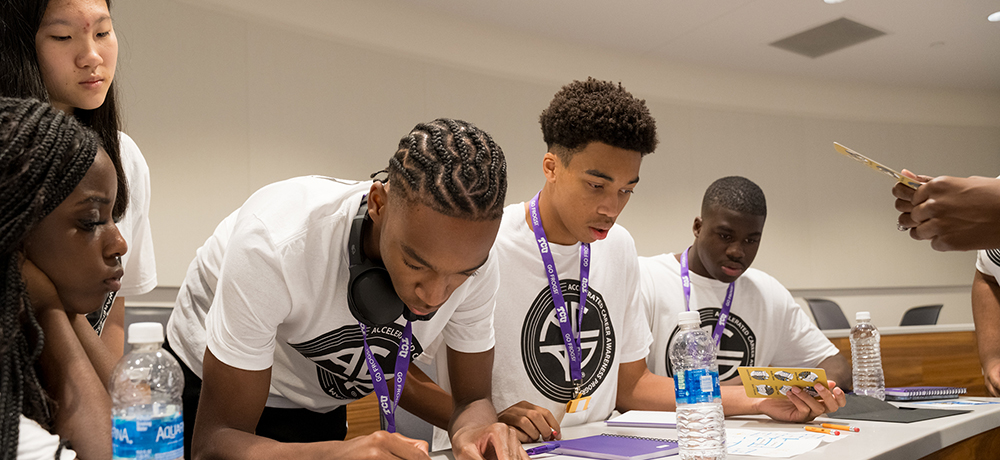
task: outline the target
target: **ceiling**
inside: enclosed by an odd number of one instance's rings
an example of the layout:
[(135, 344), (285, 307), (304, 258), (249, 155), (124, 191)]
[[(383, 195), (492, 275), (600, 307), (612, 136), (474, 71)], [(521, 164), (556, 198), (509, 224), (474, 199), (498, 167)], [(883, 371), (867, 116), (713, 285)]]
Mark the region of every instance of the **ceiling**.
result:
[[(482, 24), (562, 42), (668, 61), (734, 70), (863, 83), (871, 83), (935, 89), (1000, 91), (1000, 23), (987, 22), (987, 15), (1000, 10), (1000, 0), (850, 0), (831, 5), (819, 0), (514, 0), (489, 1), (449, 0), (410, 0), (408, 4), (475, 24)], [(769, 46), (772, 42), (843, 17), (885, 32), (884, 36), (813, 59)]]

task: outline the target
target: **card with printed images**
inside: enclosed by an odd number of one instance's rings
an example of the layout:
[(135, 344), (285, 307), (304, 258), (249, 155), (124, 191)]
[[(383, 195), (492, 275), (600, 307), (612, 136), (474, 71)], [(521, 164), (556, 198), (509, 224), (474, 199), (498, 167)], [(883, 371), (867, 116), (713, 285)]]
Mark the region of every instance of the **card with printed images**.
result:
[(921, 184), (920, 182), (905, 176), (894, 170), (855, 151), (834, 141), (835, 150), (842, 154), (858, 161), (877, 171), (892, 177), (899, 182), (913, 189), (917, 189)]
[(792, 387), (798, 387), (815, 398), (820, 397), (813, 387), (817, 383), (827, 384), (827, 377), (824, 369), (818, 368), (789, 368), (767, 367), (739, 367), (738, 371), (746, 393), (748, 397), (759, 398), (783, 398)]

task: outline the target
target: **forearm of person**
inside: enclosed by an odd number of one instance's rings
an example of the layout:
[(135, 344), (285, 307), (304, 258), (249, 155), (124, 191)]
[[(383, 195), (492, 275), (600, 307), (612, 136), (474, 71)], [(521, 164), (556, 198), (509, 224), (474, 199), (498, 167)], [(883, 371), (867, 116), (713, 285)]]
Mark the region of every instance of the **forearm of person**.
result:
[(673, 379), (654, 374), (648, 370), (645, 359), (619, 365), (618, 390), (616, 401), (616, 409), (621, 412), (637, 409), (648, 410), (675, 411), (676, 407), (675, 393)]
[(417, 416), (439, 428), (447, 429), (454, 410), (452, 395), (445, 391), (421, 370), (411, 364), (400, 402), (400, 406)]
[(54, 431), (62, 438), (69, 441), (81, 459), (111, 459), (111, 400), (104, 384), (98, 376), (76, 334), (65, 311), (60, 308), (49, 308), (36, 313), (45, 335), (43, 349), (39, 363), (46, 390), (57, 403), (54, 420)]
[(271, 374), (270, 369), (259, 371), (249, 371), (229, 366), (219, 361), (209, 349), (205, 352), (203, 386), (195, 426), (186, 429), (193, 429), (192, 452), (195, 459), (259, 459), (292, 458), (301, 459), (322, 458), (332, 456), (334, 451), (327, 443), (303, 444), (286, 444), (255, 435), (256, 425), (266, 402)]
[(828, 380), (832, 380), (836, 382), (838, 387), (850, 390), (853, 385), (852, 372), (851, 365), (841, 353), (825, 359), (816, 367), (825, 369)]
[[(649, 410), (676, 411), (676, 406), (675, 392), (673, 379), (662, 376), (656, 375), (649, 371), (644, 360), (620, 365), (618, 394), (615, 408), (621, 412), (634, 409)], [(725, 385), (720, 387), (725, 415), (744, 415), (759, 414), (763, 412), (756, 406), (757, 402), (747, 397), (742, 386)]]
[(105, 389), (109, 388), (112, 372), (120, 356), (115, 356), (107, 347), (94, 330), (85, 316), (70, 314), (70, 321), (74, 332), (86, 355), (86, 357), (98, 376)]
[(100, 338), (116, 361), (123, 357), (125, 336), (124, 326), (125, 314), (125, 299), (122, 297), (116, 297), (114, 301), (101, 333)]
[[(976, 271), (973, 282), (972, 291), (972, 307), (980, 361), (988, 380), (990, 376), (999, 372), (994, 372), (1000, 365), (1000, 289), (995, 278)], [(997, 395), (997, 388), (987, 388), (992, 394)]]
[(497, 422), (497, 412), (491, 401), (492, 383), (493, 351), (471, 354), (458, 352), (449, 348), (447, 352), (449, 371), (451, 377), (453, 413), (447, 429), (452, 436), (460, 429), (468, 427), (485, 426)]

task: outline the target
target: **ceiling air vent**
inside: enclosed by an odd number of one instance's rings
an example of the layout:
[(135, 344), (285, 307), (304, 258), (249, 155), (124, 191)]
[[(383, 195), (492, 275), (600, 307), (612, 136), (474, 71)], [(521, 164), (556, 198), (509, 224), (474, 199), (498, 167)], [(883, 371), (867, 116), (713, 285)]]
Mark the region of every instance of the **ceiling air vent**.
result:
[(841, 18), (836, 20), (774, 42), (769, 45), (812, 58), (816, 58), (853, 45), (884, 35), (884, 32), (850, 20), (845, 18)]

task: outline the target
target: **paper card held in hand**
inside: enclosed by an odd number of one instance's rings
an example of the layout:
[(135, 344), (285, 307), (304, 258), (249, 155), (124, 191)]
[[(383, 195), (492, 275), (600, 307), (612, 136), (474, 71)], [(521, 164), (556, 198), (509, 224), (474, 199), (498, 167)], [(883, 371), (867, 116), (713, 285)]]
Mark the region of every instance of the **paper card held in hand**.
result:
[(827, 384), (827, 377), (824, 369), (818, 368), (789, 368), (767, 367), (740, 367), (738, 371), (746, 393), (748, 397), (759, 398), (778, 398), (785, 397), (786, 393), (794, 387), (798, 387), (815, 398), (819, 396), (813, 387), (817, 383)]
[(904, 185), (913, 189), (917, 189), (921, 184), (920, 182), (903, 175), (896, 171), (855, 151), (834, 141), (835, 150), (844, 155), (852, 158), (863, 163), (874, 170), (890, 176)]

